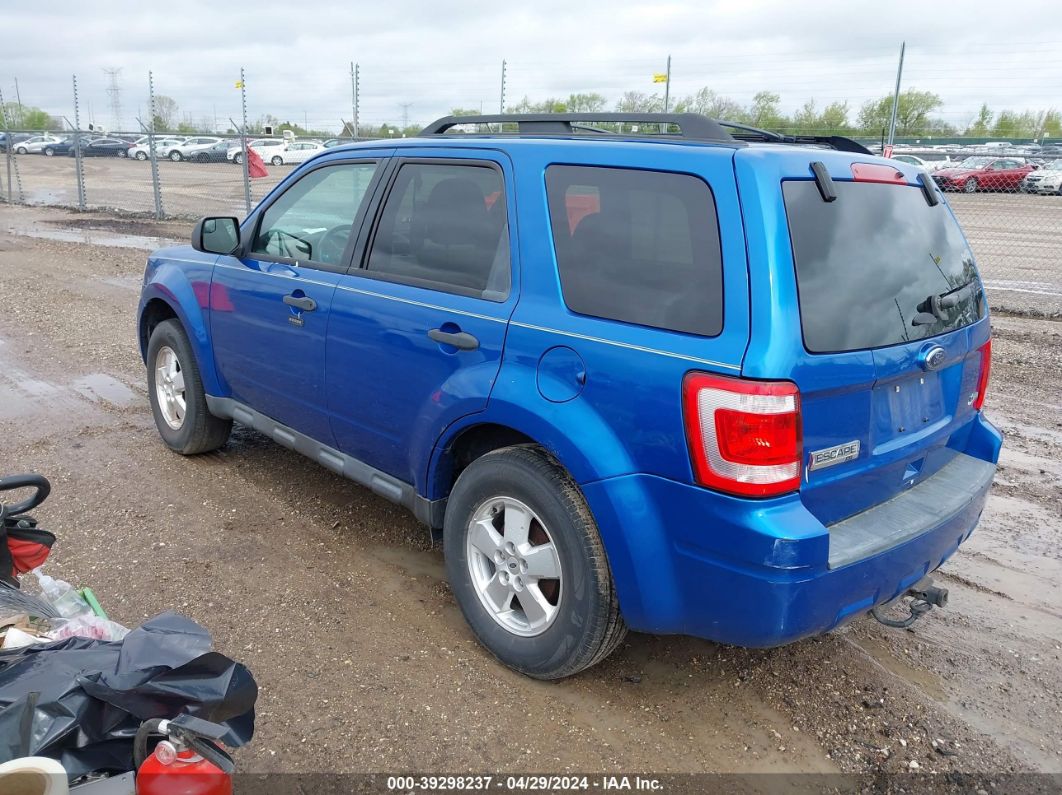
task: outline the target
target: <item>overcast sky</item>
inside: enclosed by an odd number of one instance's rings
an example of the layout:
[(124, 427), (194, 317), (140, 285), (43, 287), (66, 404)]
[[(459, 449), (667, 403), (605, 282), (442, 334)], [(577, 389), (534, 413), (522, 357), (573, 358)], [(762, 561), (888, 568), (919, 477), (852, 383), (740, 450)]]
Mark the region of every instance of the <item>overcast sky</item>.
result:
[(178, 0), (174, 3), (110, 0), (105, 3), (5, 2), (0, 21), (0, 88), (11, 102), (17, 77), (22, 101), (73, 118), (71, 74), (80, 77), (82, 123), (113, 124), (105, 68), (120, 68), (121, 127), (132, 128), (137, 110), (147, 113), (147, 71), (153, 69), (157, 92), (171, 96), (195, 122), (216, 117), (222, 128), (240, 114), (239, 92), (233, 85), (245, 67), (249, 118), (266, 115), (333, 130), (352, 115), (349, 62), (358, 61), (361, 72), (361, 121), (371, 123), (426, 122), (456, 106), (498, 110), (502, 59), (508, 62), (507, 99), (561, 97), (576, 91), (597, 91), (614, 101), (624, 90), (661, 91), (651, 80), (673, 56), (671, 95), (681, 97), (705, 85), (744, 103), (761, 88), (778, 92), (787, 111), (812, 98), (821, 106), (838, 99), (849, 99), (854, 115), (864, 100), (892, 92), (900, 41), (908, 41), (904, 86), (935, 91), (947, 102), (941, 116), (962, 127), (985, 100), (993, 109), (1062, 107), (1062, 10), (1057, 0), (921, 2), (701, 0), (657, 3), (616, 0), (578, 0), (488, 4), (471, 0), (392, 0), (367, 4), (343, 0), (255, 0)]

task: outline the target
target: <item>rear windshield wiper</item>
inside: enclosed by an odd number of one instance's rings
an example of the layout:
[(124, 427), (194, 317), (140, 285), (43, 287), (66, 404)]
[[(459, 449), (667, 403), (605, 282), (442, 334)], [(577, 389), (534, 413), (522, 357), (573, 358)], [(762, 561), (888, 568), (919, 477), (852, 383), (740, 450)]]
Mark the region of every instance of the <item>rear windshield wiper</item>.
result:
[(918, 312), (912, 320), (912, 326), (929, 325), (947, 319), (944, 314), (944, 310), (958, 305), (968, 298), (976, 290), (980, 289), (980, 282), (975, 276), (961, 285), (939, 294), (929, 296), (916, 306)]

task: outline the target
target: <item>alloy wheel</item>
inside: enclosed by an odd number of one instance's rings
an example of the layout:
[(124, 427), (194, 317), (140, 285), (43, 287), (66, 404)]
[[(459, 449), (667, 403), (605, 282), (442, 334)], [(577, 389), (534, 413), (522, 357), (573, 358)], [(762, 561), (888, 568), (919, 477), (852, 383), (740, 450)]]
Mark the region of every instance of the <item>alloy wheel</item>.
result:
[(174, 430), (179, 430), (183, 425), (186, 413), (185, 381), (183, 371), (176, 353), (169, 346), (162, 346), (157, 353), (155, 363), (155, 386), (157, 402), (164, 421)]

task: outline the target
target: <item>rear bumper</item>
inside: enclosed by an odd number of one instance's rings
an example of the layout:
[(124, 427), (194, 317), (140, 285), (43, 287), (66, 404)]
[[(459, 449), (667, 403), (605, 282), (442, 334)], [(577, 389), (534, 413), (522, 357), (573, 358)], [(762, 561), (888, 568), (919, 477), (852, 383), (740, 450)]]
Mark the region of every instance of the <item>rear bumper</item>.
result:
[[(1001, 441), (998, 431), (978, 414), (971, 432), (968, 449), (957, 458), (959, 469), (975, 478), (956, 492), (962, 473), (952, 470), (953, 483), (939, 482), (933, 494), (932, 478), (882, 505), (828, 529), (805, 509), (797, 495), (760, 501), (733, 498), (651, 475), (628, 475), (582, 486), (600, 528), (613, 571), (625, 620), (632, 629), (659, 634), (686, 634), (737, 645), (755, 647), (777, 646), (834, 629), (845, 621), (895, 597), (941, 565), (972, 532), (983, 510)], [(879, 525), (886, 541), (838, 558), (836, 540), (831, 546), (831, 531), (840, 535), (856, 524), (863, 544), (870, 529)], [(951, 502), (938, 504), (927, 521), (924, 507), (950, 493)]]

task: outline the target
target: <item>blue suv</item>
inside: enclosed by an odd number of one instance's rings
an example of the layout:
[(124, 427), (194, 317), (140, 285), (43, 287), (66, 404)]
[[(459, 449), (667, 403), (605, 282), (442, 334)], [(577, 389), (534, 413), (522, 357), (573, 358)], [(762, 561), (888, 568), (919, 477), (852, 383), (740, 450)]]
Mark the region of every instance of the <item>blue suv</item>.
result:
[(446, 117), (414, 139), (335, 146), (293, 171), (245, 220), (208, 216), (195, 225), (191, 247), (162, 249), (149, 257), (139, 310), (139, 336), (156, 424), (166, 445), (185, 455), (223, 446), (235, 420), (404, 506), (442, 539), (452, 591), (477, 638), (505, 664), (538, 679), (566, 677), (605, 658), (630, 630), (681, 633), (744, 646), (775, 646), (820, 633), (908, 594), (924, 609), (944, 595), (922, 583), (973, 532), (994, 474), (1002, 437), (982, 414), (991, 353), (988, 310), (973, 256), (945, 199), (922, 170), (878, 158), (847, 138), (786, 137), (692, 115)]

